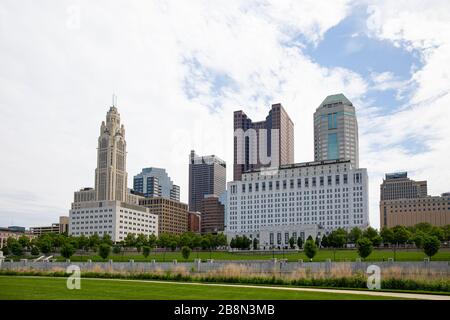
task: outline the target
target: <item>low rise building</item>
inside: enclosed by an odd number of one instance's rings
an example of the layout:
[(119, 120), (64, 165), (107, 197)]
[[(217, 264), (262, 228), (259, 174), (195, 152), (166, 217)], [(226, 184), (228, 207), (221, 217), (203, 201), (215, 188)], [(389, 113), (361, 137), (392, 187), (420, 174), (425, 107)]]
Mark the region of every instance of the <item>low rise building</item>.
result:
[(153, 234), (158, 236), (158, 216), (147, 209), (140, 206), (124, 202), (112, 200), (106, 200), (104, 201), (82, 202), (77, 204), (76, 208), (70, 210), (70, 216), (69, 235), (78, 236), (84, 235), (89, 236), (97, 233), (100, 237), (107, 233), (114, 242), (118, 242), (123, 241), (128, 233), (149, 235)]
[(201, 231), (201, 213), (199, 212), (195, 212), (189, 211), (188, 214), (188, 231), (196, 233), (200, 233)]
[(224, 231), (225, 207), (224, 203), (222, 203), (220, 198), (216, 195), (206, 195), (201, 202), (201, 212), (202, 216), (201, 223), (201, 234), (212, 233), (218, 234), (216, 233)]
[(36, 238), (36, 236), (32, 234), (23, 227), (11, 226), (9, 227), (0, 227), (0, 249), (7, 245), (7, 241), (9, 237), (10, 238), (18, 239), (23, 236), (27, 237), (31, 240), (35, 238)]
[(34, 235), (39, 236), (46, 233), (58, 233), (56, 234), (68, 233), (69, 225), (69, 217), (65, 216), (60, 216), (59, 221), (58, 223), (54, 223), (50, 226), (46, 226), (30, 227), (30, 233)]

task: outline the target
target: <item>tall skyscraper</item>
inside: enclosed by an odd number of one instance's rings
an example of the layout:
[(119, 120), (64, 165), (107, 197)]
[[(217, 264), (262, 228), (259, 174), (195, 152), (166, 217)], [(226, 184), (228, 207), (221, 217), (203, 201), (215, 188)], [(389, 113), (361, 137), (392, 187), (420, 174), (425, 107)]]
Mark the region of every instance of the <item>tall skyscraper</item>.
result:
[(294, 163), (294, 124), (281, 104), (273, 104), (271, 109), (265, 121), (254, 122), (242, 111), (234, 111), (234, 181), (239, 181), (244, 172), (257, 169), (263, 167), (277, 167), (281, 165)]
[(226, 163), (215, 155), (201, 156), (196, 155), (193, 149), (190, 154), (189, 165), (189, 210), (194, 212), (198, 211), (200, 212), (202, 207), (201, 203), (205, 196), (214, 194), (219, 195), (226, 191)]
[(314, 155), (315, 161), (343, 159), (351, 161), (353, 168), (359, 168), (359, 153), (358, 130), (358, 125), (354, 105), (342, 94), (328, 95), (318, 108), (314, 114)]
[(168, 175), (165, 169), (159, 168), (150, 167), (142, 169), (142, 172), (135, 176), (133, 182), (133, 189), (138, 192), (144, 194), (145, 197), (161, 197), (177, 201), (180, 201), (180, 187), (177, 185), (175, 185)]
[(106, 115), (106, 123), (103, 121), (100, 128), (100, 135), (98, 139), (97, 166), (95, 173), (95, 183), (96, 197), (98, 201), (105, 200), (109, 200), (126, 201), (127, 187), (126, 156), (126, 150), (125, 131), (124, 126), (120, 124), (120, 115), (116, 107), (115, 102), (112, 105)]

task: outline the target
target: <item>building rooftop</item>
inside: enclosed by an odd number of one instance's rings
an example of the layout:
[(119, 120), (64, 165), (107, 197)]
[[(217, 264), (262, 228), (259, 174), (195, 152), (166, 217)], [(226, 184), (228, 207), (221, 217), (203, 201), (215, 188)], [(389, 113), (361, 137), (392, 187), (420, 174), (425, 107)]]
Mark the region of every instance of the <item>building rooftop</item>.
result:
[(386, 180), (401, 179), (403, 179), (408, 178), (407, 173), (408, 172), (396, 172), (394, 173), (387, 173), (385, 176)]
[(345, 95), (341, 93), (338, 94), (330, 95), (326, 97), (319, 107), (323, 107), (326, 105), (328, 105), (338, 103), (346, 104), (351, 106), (353, 105), (349, 99), (345, 97)]
[[(350, 168), (351, 166), (351, 161), (349, 160), (342, 160), (339, 159), (335, 160), (331, 160), (315, 161), (298, 163), (282, 165), (277, 168), (279, 170), (294, 169), (296, 168), (311, 167), (327, 165), (338, 164), (348, 164)], [(263, 168), (254, 169), (254, 170), (245, 171), (244, 174), (249, 173), (274, 170), (271, 168), (267, 168), (263, 167)]]

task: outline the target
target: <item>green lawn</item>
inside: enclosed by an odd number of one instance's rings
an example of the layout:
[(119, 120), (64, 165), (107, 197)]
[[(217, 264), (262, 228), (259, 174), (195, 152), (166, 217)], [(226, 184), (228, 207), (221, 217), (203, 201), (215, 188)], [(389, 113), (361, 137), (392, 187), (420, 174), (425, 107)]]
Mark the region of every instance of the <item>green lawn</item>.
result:
[[(235, 253), (223, 252), (193, 252), (188, 261), (193, 261), (196, 257), (205, 260), (211, 258), (217, 260), (270, 260), (274, 256), (270, 254)], [(150, 261), (154, 259), (158, 262), (164, 261), (169, 262), (175, 259), (181, 262), (185, 261), (179, 251), (175, 252), (159, 253), (152, 253), (146, 260), (142, 254), (127, 254), (112, 255), (108, 258), (117, 261), (128, 261), (133, 258), (136, 262), (143, 261)], [(313, 261), (324, 261), (328, 259), (339, 261), (354, 261), (359, 257), (356, 250), (335, 250), (321, 249), (317, 254)], [(422, 261), (427, 256), (420, 250), (397, 250), (395, 257), (395, 261)], [(373, 251), (371, 255), (365, 260), (370, 261), (385, 261), (389, 258), (394, 258), (394, 252), (390, 249), (378, 249)], [(286, 258), (290, 261), (297, 261), (300, 259), (307, 261), (309, 260), (303, 252), (287, 252), (284, 255), (280, 253), (273, 255), (279, 259)], [(81, 256), (77, 255), (72, 257), (70, 261), (78, 262), (90, 259), (94, 261), (103, 261), (101, 258), (93, 253), (88, 254)], [(450, 261), (450, 249), (441, 249), (433, 258), (434, 261)], [(65, 261), (65, 259), (59, 256), (58, 261)]]
[(110, 299), (178, 300), (194, 300), (199, 299), (216, 300), (243, 300), (247, 299), (254, 300), (359, 300), (388, 299), (390, 298), (347, 294), (344, 290), (342, 294), (293, 291), (259, 288), (247, 288), (207, 286), (197, 284), (161, 283), (129, 281), (123, 281), (87, 279), (81, 279), (81, 290), (67, 290), (66, 285), (66, 278), (40, 278), (5, 276), (0, 276), (0, 300), (61, 300), (80, 299), (84, 300), (97, 299), (105, 300)]

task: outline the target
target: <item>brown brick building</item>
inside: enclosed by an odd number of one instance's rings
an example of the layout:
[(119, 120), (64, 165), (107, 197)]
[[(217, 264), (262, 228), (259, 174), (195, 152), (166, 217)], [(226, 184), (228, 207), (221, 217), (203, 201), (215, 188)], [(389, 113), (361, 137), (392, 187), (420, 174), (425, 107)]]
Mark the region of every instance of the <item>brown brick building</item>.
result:
[(190, 211), (189, 213), (188, 211), (188, 231), (194, 232), (196, 233), (200, 233), (201, 229), (201, 213), (199, 212), (194, 212)]
[(408, 226), (413, 226), (419, 223), (426, 222), (436, 226), (442, 226), (450, 224), (450, 193), (445, 193), (440, 196), (427, 196), (427, 181), (415, 181), (408, 178), (406, 171), (401, 173), (387, 174), (380, 187), (380, 226), (390, 228), (397, 225)]
[(164, 198), (146, 198), (139, 201), (139, 205), (145, 207), (149, 208), (150, 213), (157, 214), (159, 218), (159, 234), (163, 233), (167, 233), (180, 234), (188, 231), (188, 205), (177, 201)]
[(219, 197), (215, 195), (208, 195), (202, 200), (201, 207), (202, 218), (201, 221), (201, 234), (210, 233), (216, 233), (224, 230), (224, 221), (225, 209), (224, 205), (220, 202)]

